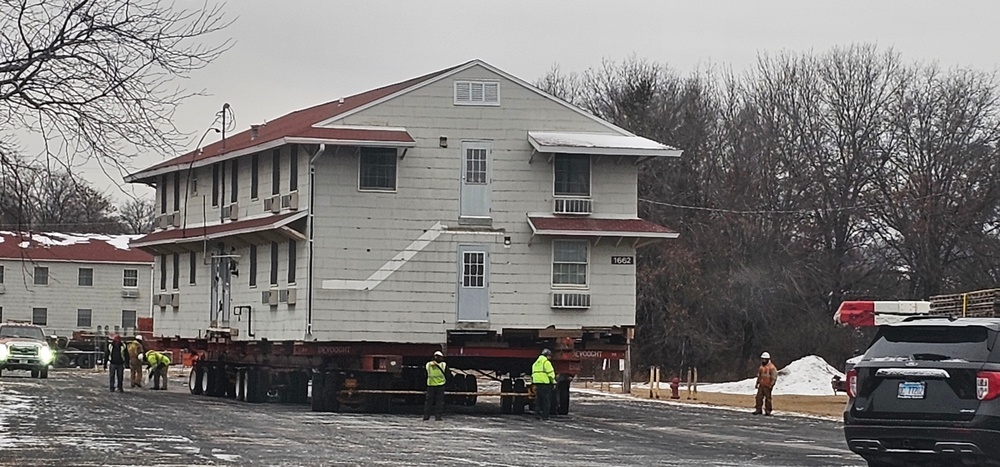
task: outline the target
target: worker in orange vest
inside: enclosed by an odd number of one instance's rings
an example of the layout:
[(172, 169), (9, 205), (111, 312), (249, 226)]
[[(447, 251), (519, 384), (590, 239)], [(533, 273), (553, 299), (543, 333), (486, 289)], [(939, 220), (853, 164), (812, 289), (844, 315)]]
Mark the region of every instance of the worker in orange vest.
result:
[(763, 415), (770, 416), (772, 411), (772, 390), (777, 380), (778, 372), (775, 366), (770, 360), (770, 354), (764, 351), (761, 356), (761, 364), (758, 370), (756, 385), (755, 410), (752, 414), (757, 415), (762, 414), (762, 406), (763, 406)]

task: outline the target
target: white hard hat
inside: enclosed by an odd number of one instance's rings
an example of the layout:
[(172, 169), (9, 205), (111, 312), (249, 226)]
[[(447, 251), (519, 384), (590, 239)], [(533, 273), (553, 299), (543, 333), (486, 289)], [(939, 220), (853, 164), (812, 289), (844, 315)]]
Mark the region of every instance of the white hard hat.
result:
[(769, 353), (767, 352), (763, 352), (760, 358), (763, 359), (767, 359), (769, 360), (771, 358)]
[(445, 355), (440, 351), (435, 351), (433, 355), (435, 356), (439, 356), (443, 357)]
[(139, 341), (143, 340), (143, 339), (142, 335), (136, 335), (134, 339)]

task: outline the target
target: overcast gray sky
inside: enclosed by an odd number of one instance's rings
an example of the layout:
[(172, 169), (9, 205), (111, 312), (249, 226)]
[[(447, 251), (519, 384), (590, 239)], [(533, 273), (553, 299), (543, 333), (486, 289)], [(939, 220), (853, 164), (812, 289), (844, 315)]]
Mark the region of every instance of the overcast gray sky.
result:
[[(826, 50), (834, 46), (868, 42), (895, 49), (907, 61), (936, 61), (946, 67), (960, 66), (992, 71), (1000, 68), (1000, 2), (993, 0), (969, 1), (852, 1), (820, 2), (796, 0), (740, 1), (691, 0), (683, 2), (659, 0), (631, 1), (438, 1), (230, 0), (224, 10), (237, 21), (218, 38), (232, 37), (236, 44), (221, 59), (180, 85), (190, 90), (205, 90), (210, 96), (191, 99), (176, 112), (176, 125), (192, 135), (189, 150), (213, 121), (215, 112), (227, 101), (233, 107), (240, 130), (292, 111), (479, 58), (532, 83), (557, 63), (566, 72), (581, 71), (600, 64), (603, 59), (619, 61), (631, 55), (663, 63), (684, 74), (703, 65), (727, 65), (739, 71), (753, 65), (759, 52)], [(99, 187), (115, 192), (121, 180), (112, 180), (95, 169), (83, 174)], [(148, 154), (135, 160), (136, 169), (161, 161), (162, 156)], [(177, 6), (198, 7), (202, 0), (177, 0)]]

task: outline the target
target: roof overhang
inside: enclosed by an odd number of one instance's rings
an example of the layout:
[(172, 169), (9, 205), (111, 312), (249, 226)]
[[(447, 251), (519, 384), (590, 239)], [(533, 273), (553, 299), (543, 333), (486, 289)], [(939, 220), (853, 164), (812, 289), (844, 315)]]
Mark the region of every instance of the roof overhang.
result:
[[(174, 228), (156, 231), (130, 243), (131, 247), (157, 252), (179, 249), (186, 249), (183, 245), (221, 239), (237, 240), (251, 236), (264, 237), (276, 241), (280, 239), (306, 240), (305, 235), (290, 226), (293, 222), (306, 218), (307, 212), (302, 211), (278, 215), (272, 215), (219, 224), (182, 228)], [(241, 243), (254, 243), (251, 241), (245, 241)]]
[(128, 183), (142, 182), (181, 169), (197, 168), (291, 144), (322, 144), (335, 146), (409, 148), (415, 146), (415, 141), (405, 128), (349, 127), (342, 126), (334, 128), (325, 128), (313, 127), (293, 135), (261, 142), (260, 144), (232, 151), (206, 157), (194, 151), (174, 160), (170, 165), (159, 165), (125, 176), (124, 181)]
[(528, 223), (532, 230), (532, 236), (573, 237), (596, 238), (598, 242), (603, 238), (617, 238), (619, 243), (626, 239), (632, 239), (635, 247), (661, 240), (678, 238), (680, 234), (667, 228), (640, 218), (606, 218), (562, 216), (556, 216), (540, 214), (528, 214)]
[(640, 136), (619, 134), (579, 133), (562, 132), (528, 131), (528, 141), (537, 152), (557, 154), (571, 154), (594, 155), (651, 157), (679, 157), (683, 151)]

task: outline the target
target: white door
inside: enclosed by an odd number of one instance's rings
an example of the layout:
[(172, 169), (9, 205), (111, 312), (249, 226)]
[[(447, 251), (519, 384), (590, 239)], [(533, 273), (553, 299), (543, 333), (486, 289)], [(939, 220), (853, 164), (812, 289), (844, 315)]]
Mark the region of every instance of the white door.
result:
[(225, 254), (225, 245), (220, 243), (217, 252), (213, 254), (211, 262), (212, 272), (210, 320), (213, 326), (229, 327), (230, 315), (231, 283), (231, 263), (232, 259)]
[(491, 215), (491, 142), (462, 142), (461, 196), (460, 216), (464, 218), (477, 218), (488, 219)]
[(487, 245), (461, 245), (458, 251), (458, 276), (457, 293), (458, 321), (469, 322), (488, 322), (489, 294), (489, 250)]

